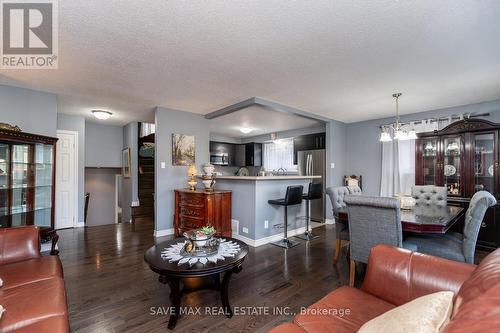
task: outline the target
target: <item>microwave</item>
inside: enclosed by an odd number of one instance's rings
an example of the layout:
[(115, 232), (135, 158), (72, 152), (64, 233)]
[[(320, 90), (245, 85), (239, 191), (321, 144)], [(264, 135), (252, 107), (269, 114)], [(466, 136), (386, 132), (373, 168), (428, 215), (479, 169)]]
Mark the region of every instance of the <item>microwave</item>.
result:
[(225, 166), (229, 165), (229, 158), (228, 153), (211, 153), (210, 156), (210, 163), (214, 165), (225, 165)]

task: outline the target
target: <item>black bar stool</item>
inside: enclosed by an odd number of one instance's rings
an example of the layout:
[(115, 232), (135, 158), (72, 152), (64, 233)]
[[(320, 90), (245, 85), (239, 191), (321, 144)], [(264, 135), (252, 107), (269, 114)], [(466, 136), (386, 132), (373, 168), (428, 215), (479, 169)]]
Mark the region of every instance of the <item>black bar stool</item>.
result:
[(306, 230), (304, 234), (298, 235), (295, 237), (305, 240), (312, 240), (320, 237), (312, 234), (312, 230), (309, 232), (310, 224), (310, 201), (313, 200), (321, 199), (323, 194), (323, 183), (313, 183), (309, 183), (308, 192), (303, 194), (303, 198), (306, 202)]
[(288, 214), (287, 210), (288, 206), (297, 205), (302, 203), (303, 188), (302, 184), (297, 186), (288, 186), (287, 189), (286, 194), (284, 199), (270, 200), (269, 199), (268, 203), (274, 205), (284, 206), (285, 209), (284, 214), (284, 237), (281, 241), (274, 242), (271, 244), (285, 248), (291, 248), (295, 246), (299, 245), (299, 242), (288, 239), (287, 234), (288, 220), (287, 216)]

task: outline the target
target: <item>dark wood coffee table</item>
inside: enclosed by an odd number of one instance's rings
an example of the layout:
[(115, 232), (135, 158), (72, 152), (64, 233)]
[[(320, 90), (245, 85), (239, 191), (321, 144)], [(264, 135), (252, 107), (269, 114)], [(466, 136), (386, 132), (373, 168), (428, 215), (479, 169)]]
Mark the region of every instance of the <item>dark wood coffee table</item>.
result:
[[(161, 259), (161, 252), (172, 245), (184, 241), (183, 237), (160, 243), (152, 247), (145, 253), (144, 258), (149, 265), (152, 271), (159, 274), (159, 283), (168, 284), (171, 290), (170, 297), (174, 310), (169, 319), (168, 328), (173, 330), (178, 319), (180, 311), (180, 305), (182, 294), (192, 292), (203, 289), (212, 289), (220, 291), (222, 303), (225, 315), (229, 318), (232, 317), (233, 313), (229, 303), (228, 290), (230, 279), (233, 273), (239, 273), (242, 269), (242, 264), (248, 252), (248, 246), (244, 243), (238, 240), (232, 238), (224, 237), (227, 241), (232, 241), (239, 244), (240, 248), (240, 252), (233, 257), (227, 257), (214, 263), (209, 262), (204, 265), (199, 262), (190, 267), (188, 263), (178, 265), (178, 262), (169, 262), (169, 259)], [(198, 287), (191, 289), (186, 281), (194, 278), (205, 278), (210, 279), (212, 283), (200, 283)], [(180, 282), (183, 282), (183, 289), (180, 288)], [(222, 282), (220, 277), (223, 273)]]

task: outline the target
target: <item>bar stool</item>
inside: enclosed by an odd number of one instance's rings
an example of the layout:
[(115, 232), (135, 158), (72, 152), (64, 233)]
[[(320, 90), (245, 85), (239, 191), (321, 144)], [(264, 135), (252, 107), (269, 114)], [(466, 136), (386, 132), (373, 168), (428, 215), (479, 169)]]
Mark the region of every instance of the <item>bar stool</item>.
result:
[(311, 234), (313, 230), (309, 231), (310, 225), (310, 204), (311, 200), (321, 199), (323, 194), (323, 183), (313, 183), (309, 183), (308, 192), (303, 194), (302, 198), (306, 201), (306, 230), (304, 234), (298, 235), (295, 237), (305, 240), (312, 240), (318, 238), (319, 236)]
[(287, 249), (299, 245), (299, 242), (288, 239), (287, 235), (288, 221), (288, 206), (297, 205), (302, 204), (303, 187), (301, 184), (296, 186), (288, 186), (287, 189), (286, 194), (284, 199), (269, 200), (268, 203), (274, 205), (284, 206), (285, 209), (284, 214), (284, 238), (281, 240), (271, 244), (282, 247)]

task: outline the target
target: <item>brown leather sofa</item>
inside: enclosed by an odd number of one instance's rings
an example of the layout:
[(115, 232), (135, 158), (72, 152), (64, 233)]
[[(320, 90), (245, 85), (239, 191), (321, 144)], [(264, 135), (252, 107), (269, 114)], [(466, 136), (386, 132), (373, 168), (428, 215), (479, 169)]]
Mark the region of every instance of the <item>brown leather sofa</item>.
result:
[(6, 309), (0, 321), (0, 332), (33, 333), (48, 333), (69, 332), (68, 314), (61, 262), (57, 256), (40, 256), (40, 241), (38, 228), (34, 226), (0, 229), (0, 277), (3, 281), (3, 285), (0, 289), (0, 304)]
[[(335, 332), (355, 332), (366, 322), (398, 306), (421, 296), (439, 291), (455, 291), (454, 306), (451, 320), (442, 333), (461, 332), (466, 333), (483, 332), (500, 332), (500, 248), (488, 255), (478, 266), (456, 262), (385, 245), (378, 245), (371, 250), (365, 279), (361, 289), (346, 287), (340, 287), (308, 308), (308, 313), (297, 314), (292, 323), (283, 324), (271, 330), (272, 333)], [(350, 309), (350, 313), (343, 316), (339, 315), (339, 309)]]

